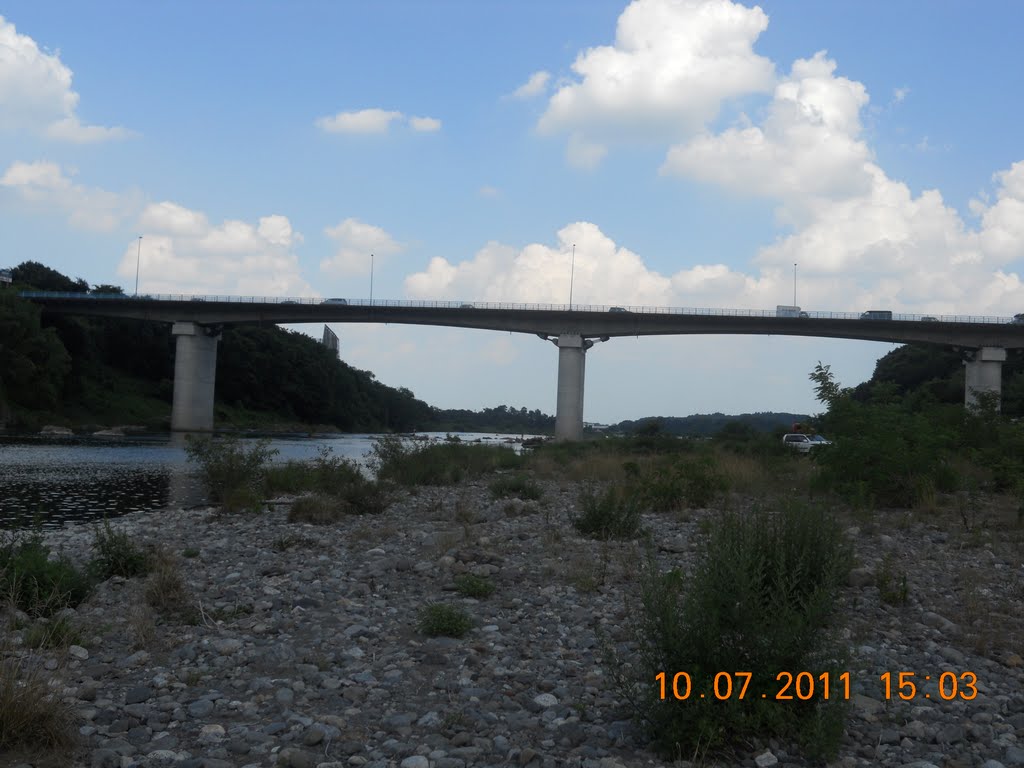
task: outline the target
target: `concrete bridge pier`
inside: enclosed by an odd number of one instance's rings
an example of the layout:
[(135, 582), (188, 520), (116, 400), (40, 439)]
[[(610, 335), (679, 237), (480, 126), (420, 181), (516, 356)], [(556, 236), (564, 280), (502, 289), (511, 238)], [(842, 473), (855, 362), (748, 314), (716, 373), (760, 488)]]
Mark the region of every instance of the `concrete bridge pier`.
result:
[(1006, 361), (1007, 357), (1006, 349), (998, 347), (982, 347), (965, 353), (965, 408), (976, 408), (979, 404), (979, 395), (994, 394), (997, 411), (1000, 404), (1002, 372), (1002, 363)]
[(548, 339), (559, 348), (555, 437), (556, 441), (571, 441), (583, 439), (583, 411), (585, 368), (585, 356), (587, 349), (593, 346), (593, 341), (584, 338), (579, 334), (561, 334), (555, 339)]
[(214, 399), (217, 347), (221, 335), (219, 326), (205, 326), (192, 322), (175, 322), (172, 327), (172, 335), (176, 337), (175, 367), (171, 424), (172, 431), (211, 431), (213, 427)]

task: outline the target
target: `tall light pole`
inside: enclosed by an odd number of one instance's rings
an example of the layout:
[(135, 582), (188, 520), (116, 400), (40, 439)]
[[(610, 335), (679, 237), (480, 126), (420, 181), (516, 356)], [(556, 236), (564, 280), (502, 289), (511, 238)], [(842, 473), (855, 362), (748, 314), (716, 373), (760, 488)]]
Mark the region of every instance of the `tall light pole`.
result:
[(375, 254), (371, 253), (371, 261), (370, 284), (370, 305), (373, 306), (373, 283), (374, 261), (374, 255)]
[(793, 267), (794, 269), (793, 276), (794, 274), (793, 293), (793, 305), (797, 307), (797, 263), (794, 263)]
[(572, 246), (572, 253), (571, 272), (570, 283), (569, 306), (569, 310), (573, 309), (572, 308), (573, 284), (574, 276), (575, 246), (575, 243)]
[(137, 261), (137, 265), (135, 287), (135, 295), (137, 298), (138, 292), (139, 274), (139, 270), (141, 251), (141, 244), (143, 236), (138, 236)]

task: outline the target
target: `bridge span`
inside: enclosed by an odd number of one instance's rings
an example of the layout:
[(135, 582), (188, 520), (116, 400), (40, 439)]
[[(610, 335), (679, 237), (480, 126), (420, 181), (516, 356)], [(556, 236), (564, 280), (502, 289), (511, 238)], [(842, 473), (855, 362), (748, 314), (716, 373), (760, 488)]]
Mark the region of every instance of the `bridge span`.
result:
[(856, 313), (806, 312), (802, 317), (777, 317), (775, 311), (464, 302), (425, 302), (378, 300), (166, 295), (136, 297), (74, 293), (23, 292), (19, 295), (53, 312), (171, 323), (176, 342), (172, 429), (179, 431), (212, 430), (217, 345), (223, 326), (238, 324), (366, 323), (430, 325), (533, 334), (552, 343), (559, 349), (556, 410), (556, 438), (566, 440), (580, 439), (583, 428), (583, 403), (586, 353), (596, 342), (624, 336), (703, 334), (748, 334), (826, 337), (900, 343), (932, 343), (962, 348), (966, 367), (965, 404), (972, 407), (982, 392), (1000, 396), (1002, 366), (1009, 348), (1024, 348), (1024, 325), (1002, 317), (893, 315), (891, 319), (867, 319)]

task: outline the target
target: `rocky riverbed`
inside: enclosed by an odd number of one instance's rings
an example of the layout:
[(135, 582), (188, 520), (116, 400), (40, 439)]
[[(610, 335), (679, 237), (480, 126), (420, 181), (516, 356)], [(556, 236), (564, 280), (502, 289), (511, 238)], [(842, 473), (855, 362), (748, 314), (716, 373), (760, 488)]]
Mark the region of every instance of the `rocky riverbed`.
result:
[[(585, 766), (592, 768), (671, 765), (645, 749), (603, 669), (599, 633), (628, 642), (641, 549), (637, 542), (600, 543), (579, 536), (570, 524), (579, 487), (550, 481), (540, 502), (494, 500), (483, 483), (404, 494), (383, 514), (322, 526), (288, 523), (286, 499), (261, 515), (223, 516), (212, 510), (171, 510), (131, 515), (115, 522), (139, 543), (152, 542), (176, 554), (193, 606), (192, 623), (159, 612), (145, 603), (143, 579), (111, 579), (70, 615), (82, 638), (68, 650), (40, 652), (55, 684), (80, 717), (81, 744), (73, 766), (210, 768), (265, 767), (461, 768), (465, 766)], [(841, 605), (854, 697), (836, 766), (1024, 766), (1024, 553), (1020, 526), (991, 509), (970, 512), (880, 513), (847, 521), (858, 559)], [(664, 566), (687, 566), (701, 548), (709, 509), (644, 517)], [(476, 623), (463, 639), (427, 638), (416, 627), (421, 608), (432, 601), (461, 605)], [(791, 746), (768, 741), (723, 766), (809, 765)], [(48, 544), (83, 564), (91, 554), (92, 529), (80, 525), (47, 534)], [(943, 671), (977, 674), (975, 700), (941, 701), (935, 681)], [(913, 701), (885, 701), (880, 673), (915, 672), (919, 690)], [(477, 600), (459, 597), (452, 581), (461, 572), (487, 577), (497, 586), (493, 596)], [(14, 645), (21, 641), (21, 630), (7, 633)]]

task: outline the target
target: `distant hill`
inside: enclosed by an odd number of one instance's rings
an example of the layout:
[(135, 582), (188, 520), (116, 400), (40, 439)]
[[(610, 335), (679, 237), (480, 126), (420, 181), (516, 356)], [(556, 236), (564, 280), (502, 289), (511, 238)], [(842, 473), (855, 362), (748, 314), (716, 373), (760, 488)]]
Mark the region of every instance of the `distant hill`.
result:
[(610, 426), (608, 430), (627, 434), (656, 430), (662, 433), (685, 436), (713, 436), (730, 424), (742, 424), (755, 431), (769, 433), (779, 430), (790, 430), (794, 423), (806, 423), (811, 417), (807, 414), (763, 412), (736, 415), (728, 415), (720, 413), (691, 415), (684, 417), (646, 417), (636, 420), (626, 420)]

